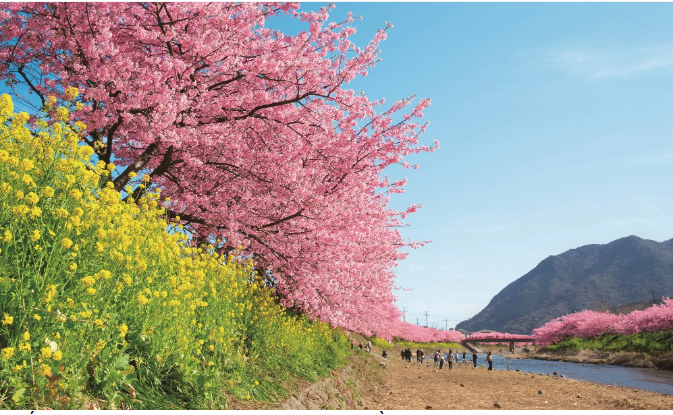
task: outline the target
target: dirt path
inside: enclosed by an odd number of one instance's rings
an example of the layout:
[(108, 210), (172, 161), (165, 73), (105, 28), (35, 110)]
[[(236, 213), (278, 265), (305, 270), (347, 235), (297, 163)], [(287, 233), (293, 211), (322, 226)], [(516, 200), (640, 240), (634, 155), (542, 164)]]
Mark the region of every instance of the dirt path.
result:
[(441, 370), (435, 369), (432, 362), (427, 362), (423, 365), (401, 361), (398, 353), (394, 349), (390, 355), (397, 357), (386, 360), (388, 368), (381, 371), (382, 384), (378, 382), (378, 386), (370, 398), (369, 408), (374, 409), (405, 409), (422, 410), (429, 406), (433, 409), (497, 409), (496, 403), (503, 409), (583, 409), (587, 410), (600, 409), (673, 409), (673, 397), (646, 391), (628, 388), (608, 386), (594, 383), (541, 375), (534, 375), (521, 372), (493, 370), (489, 371), (483, 367), (473, 370), (470, 363), (455, 365), (453, 370), (449, 371), (446, 366)]

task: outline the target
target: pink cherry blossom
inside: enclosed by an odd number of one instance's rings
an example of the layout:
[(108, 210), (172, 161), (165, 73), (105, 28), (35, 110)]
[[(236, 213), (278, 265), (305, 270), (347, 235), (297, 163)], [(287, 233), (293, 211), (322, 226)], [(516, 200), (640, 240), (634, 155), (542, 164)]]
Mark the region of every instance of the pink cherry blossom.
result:
[[(406, 156), (435, 150), (439, 145), (423, 146), (418, 140), (428, 124), (419, 122), (431, 100), (423, 98), (413, 105), (413, 97), (396, 101), (389, 107), (347, 87), (352, 80), (365, 75), (379, 60), (379, 45), (390, 26), (378, 31), (367, 45), (358, 47), (349, 39), (355, 32), (350, 14), (343, 22), (328, 22), (330, 6), (313, 13), (300, 12), (296, 3), (4, 3), (0, 12), (0, 73), (5, 80), (23, 83), (44, 102), (50, 94), (64, 99), (65, 88), (78, 87), (84, 108), (75, 115), (89, 127), (85, 141), (95, 148), (99, 160), (120, 166), (113, 183), (117, 190), (138, 184), (129, 177), (130, 172), (146, 173), (172, 202), (166, 204), (170, 218), (179, 216), (197, 243), (211, 243), (223, 254), (234, 252), (253, 259), (258, 273), (278, 292), (286, 306), (305, 311), (310, 317), (365, 334), (389, 336), (399, 330), (399, 312), (394, 305), (392, 268), (407, 255), (399, 249), (423, 244), (404, 240), (398, 230), (407, 215), (417, 210), (420, 204), (399, 212), (387, 207), (390, 194), (403, 191), (403, 183), (381, 179), (384, 169), (394, 163), (409, 167)], [(302, 21), (307, 29), (292, 37), (266, 26), (266, 20), (274, 16)]]
[(644, 310), (636, 310), (625, 315), (623, 314), (616, 315), (609, 312), (599, 312), (586, 310), (559, 317), (538, 328), (533, 331), (533, 337), (541, 344), (553, 344), (565, 339), (576, 337), (584, 338), (598, 336), (609, 333), (617, 333), (625, 335), (635, 334), (643, 332), (673, 331), (673, 300), (664, 297), (662, 304), (652, 306)]

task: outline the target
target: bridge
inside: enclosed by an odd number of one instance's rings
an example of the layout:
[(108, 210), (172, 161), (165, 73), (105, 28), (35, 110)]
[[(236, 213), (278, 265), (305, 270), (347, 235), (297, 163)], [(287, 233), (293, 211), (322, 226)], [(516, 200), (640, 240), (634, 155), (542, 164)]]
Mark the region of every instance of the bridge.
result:
[(509, 338), (505, 339), (489, 338), (482, 339), (478, 338), (466, 338), (460, 343), (469, 350), (474, 352), (479, 350), (468, 343), (497, 343), (504, 344), (509, 343), (509, 348), (510, 352), (514, 352), (514, 343), (520, 342), (525, 343), (535, 343), (534, 338), (526, 338), (523, 337), (519, 338)]

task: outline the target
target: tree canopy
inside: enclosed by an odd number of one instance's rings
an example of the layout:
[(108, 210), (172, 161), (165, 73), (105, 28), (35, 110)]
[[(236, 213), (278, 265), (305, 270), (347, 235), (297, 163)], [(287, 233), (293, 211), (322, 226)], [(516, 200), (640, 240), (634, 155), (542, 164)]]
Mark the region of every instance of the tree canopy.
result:
[[(379, 47), (390, 25), (378, 31), (367, 45), (359, 48), (348, 39), (355, 33), (352, 16), (341, 22), (328, 22), (329, 8), (305, 14), (294, 3), (7, 3), (2, 6), (0, 30), (0, 73), (10, 86), (24, 84), (50, 109), (50, 96), (63, 97), (68, 87), (78, 87), (80, 110), (75, 115), (88, 126), (85, 139), (102, 162), (117, 164), (119, 172), (111, 178), (117, 191), (125, 189), (136, 199), (144, 190), (134, 180), (135, 174), (149, 174), (154, 185), (162, 187), (168, 215), (193, 233), (195, 241), (212, 244), (219, 253), (241, 252), (254, 258), (255, 267), (284, 299), (284, 304), (306, 311), (310, 316), (362, 333), (389, 334), (400, 313), (394, 305), (392, 268), (406, 255), (399, 248), (418, 247), (419, 243), (403, 239), (398, 229), (419, 204), (399, 212), (388, 207), (390, 194), (402, 192), (405, 181), (390, 182), (381, 172), (396, 162), (410, 168), (405, 156), (438, 148), (419, 144), (419, 137), (427, 125), (419, 122), (430, 100), (401, 99), (389, 105), (348, 88), (349, 81), (366, 74), (379, 60)], [(270, 17), (281, 15), (306, 23), (308, 30), (291, 37), (264, 25)]]

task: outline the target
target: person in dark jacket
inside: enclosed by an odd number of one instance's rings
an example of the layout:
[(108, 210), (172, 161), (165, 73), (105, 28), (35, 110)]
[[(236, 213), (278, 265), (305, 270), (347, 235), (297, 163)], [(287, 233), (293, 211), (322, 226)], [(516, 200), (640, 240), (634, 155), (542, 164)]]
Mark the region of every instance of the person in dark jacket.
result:
[(477, 359), (478, 355), (477, 355), (476, 351), (473, 351), (472, 360), (473, 358), (473, 368), (476, 369), (477, 367)]
[(487, 356), (486, 359), (488, 363), (489, 367), (488, 370), (492, 370), (493, 363), (492, 356), (492, 352), (489, 351)]
[(402, 360), (405, 360), (405, 351), (407, 351), (403, 349), (401, 352), (401, 356)]
[(406, 353), (406, 357), (408, 362), (411, 362), (412, 355), (412, 351), (409, 349), (407, 349)]

